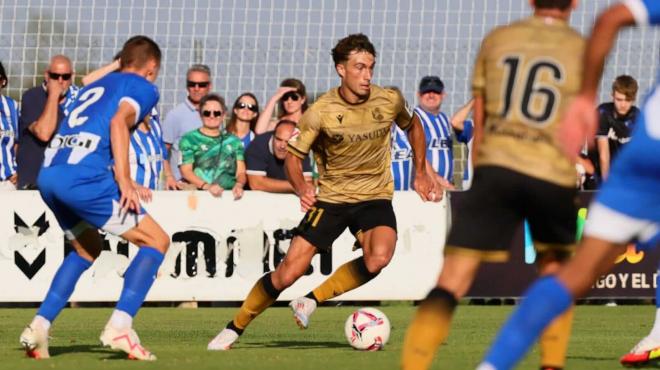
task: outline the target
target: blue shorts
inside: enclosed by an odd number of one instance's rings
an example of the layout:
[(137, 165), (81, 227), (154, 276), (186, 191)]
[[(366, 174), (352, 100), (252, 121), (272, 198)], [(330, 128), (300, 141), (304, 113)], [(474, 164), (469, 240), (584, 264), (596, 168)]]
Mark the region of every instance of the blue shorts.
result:
[(656, 89), (649, 96), (635, 126), (631, 141), (626, 144), (613, 163), (609, 177), (602, 187), (590, 209), (584, 234), (613, 242), (622, 243), (638, 241), (643, 243), (653, 238), (660, 231), (660, 90)]
[(139, 212), (120, 212), (119, 200), (120, 194), (117, 184), (111, 171), (83, 166), (71, 166), (66, 165), (45, 168), (41, 168), (38, 180), (38, 185), (41, 196), (44, 201), (52, 211), (68, 239), (74, 239), (88, 228), (102, 229), (115, 235), (120, 235), (137, 225), (146, 213), (142, 208)]

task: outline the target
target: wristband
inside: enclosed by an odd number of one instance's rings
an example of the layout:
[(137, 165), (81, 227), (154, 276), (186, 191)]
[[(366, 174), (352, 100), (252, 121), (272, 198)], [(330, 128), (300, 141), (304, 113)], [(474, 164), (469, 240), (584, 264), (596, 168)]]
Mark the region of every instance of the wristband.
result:
[(203, 182), (201, 186), (198, 187), (198, 190), (205, 190), (204, 187), (205, 185), (209, 185), (205, 182)]

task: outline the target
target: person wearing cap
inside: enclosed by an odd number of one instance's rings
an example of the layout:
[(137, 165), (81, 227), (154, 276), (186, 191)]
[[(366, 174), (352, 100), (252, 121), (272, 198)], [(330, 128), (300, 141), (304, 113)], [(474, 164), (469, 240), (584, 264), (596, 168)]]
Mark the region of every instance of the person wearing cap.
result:
[[(453, 176), (453, 143), (454, 137), (460, 142), (468, 144), (473, 135), (473, 122), (466, 119), (472, 109), (473, 101), (469, 101), (450, 118), (441, 110), (441, 105), (446, 95), (443, 82), (436, 76), (426, 76), (421, 79), (417, 94), (419, 105), (414, 109), (414, 113), (420, 120), (425, 132), (427, 152), (426, 156), (428, 173), (434, 173), (437, 181), (445, 187), (452, 188)], [(404, 135), (398, 135), (394, 132), (393, 136), (392, 161), (392, 171), (396, 190), (407, 190), (412, 189), (413, 176), (412, 155), (410, 147)]]
[[(17, 182), (15, 149), (18, 136), (18, 117), (17, 104), (12, 98), (0, 94), (0, 190), (15, 190)], [(4, 67), (0, 61), (0, 90), (7, 86), (8, 80)]]
[(68, 115), (71, 105), (76, 99), (79, 89), (73, 82), (75, 75), (71, 61), (66, 55), (56, 55), (51, 58), (47, 68), (44, 72), (44, 79), (43, 83), (26, 91), (22, 96), (19, 123), (19, 133), (17, 153), (17, 188), (22, 190), (29, 189), (37, 189), (37, 178), (43, 162), (45, 150), (52, 137), (58, 128), (61, 121)]

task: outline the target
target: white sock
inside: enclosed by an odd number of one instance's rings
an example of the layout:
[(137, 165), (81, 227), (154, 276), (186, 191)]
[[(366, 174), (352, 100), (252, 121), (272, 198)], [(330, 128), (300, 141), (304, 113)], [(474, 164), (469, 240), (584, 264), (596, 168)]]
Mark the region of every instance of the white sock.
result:
[(660, 340), (660, 308), (656, 308), (656, 315), (654, 325), (649, 335), (649, 337), (651, 337), (655, 339)]
[(116, 329), (124, 329), (131, 328), (133, 319), (129, 314), (123, 311), (115, 309), (112, 314), (109, 322), (112, 327)]
[(42, 316), (38, 315), (36, 315), (33, 319), (30, 325), (31, 327), (36, 326), (38, 326), (48, 331), (51, 325), (51, 322)]

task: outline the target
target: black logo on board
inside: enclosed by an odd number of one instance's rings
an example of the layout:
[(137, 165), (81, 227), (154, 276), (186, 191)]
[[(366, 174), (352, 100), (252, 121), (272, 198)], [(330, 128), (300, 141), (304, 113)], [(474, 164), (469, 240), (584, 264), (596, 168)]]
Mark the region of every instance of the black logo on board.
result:
[[(46, 219), (46, 214), (45, 212), (29, 227), (21, 217), (14, 211), (14, 228), (16, 233), (27, 238), (41, 237), (50, 227), (49, 223)], [(14, 250), (14, 263), (23, 273), (28, 279), (32, 279), (41, 268), (45, 265), (46, 259), (46, 248), (43, 248), (36, 258), (31, 263), (26, 260), (19, 250)], [(25, 244), (20, 247), (28, 246)]]

